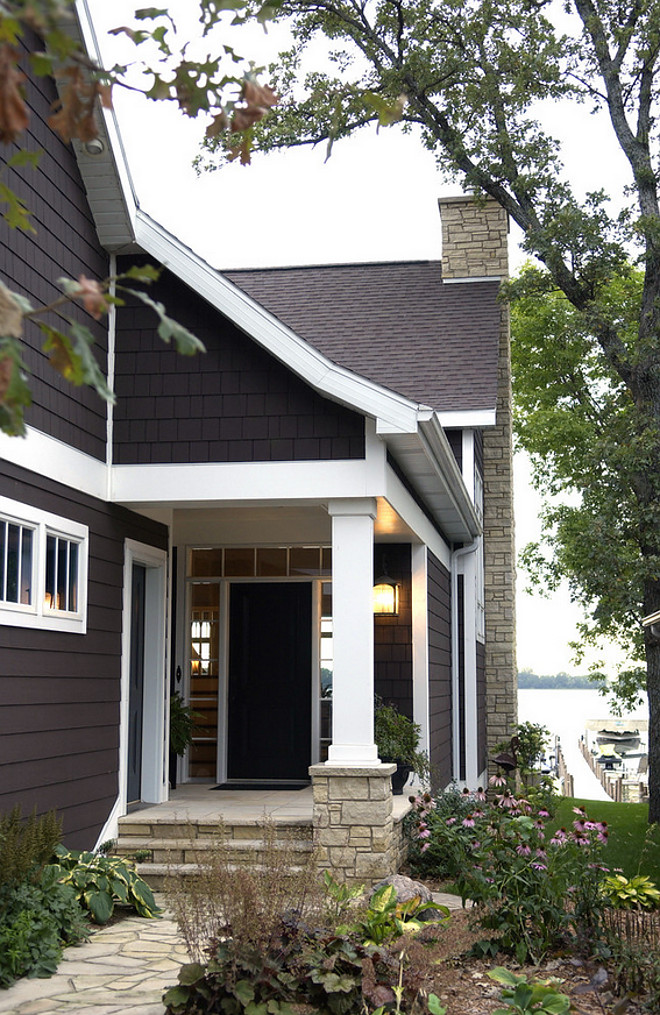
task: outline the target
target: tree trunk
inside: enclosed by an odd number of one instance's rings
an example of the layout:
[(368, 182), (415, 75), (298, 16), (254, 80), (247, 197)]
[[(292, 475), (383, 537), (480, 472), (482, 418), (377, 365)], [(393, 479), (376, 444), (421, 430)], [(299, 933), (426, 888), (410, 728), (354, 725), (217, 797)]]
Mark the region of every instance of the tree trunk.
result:
[(660, 639), (647, 628), (646, 635), (647, 688), (649, 715), (648, 746), (649, 780), (649, 823), (660, 823)]

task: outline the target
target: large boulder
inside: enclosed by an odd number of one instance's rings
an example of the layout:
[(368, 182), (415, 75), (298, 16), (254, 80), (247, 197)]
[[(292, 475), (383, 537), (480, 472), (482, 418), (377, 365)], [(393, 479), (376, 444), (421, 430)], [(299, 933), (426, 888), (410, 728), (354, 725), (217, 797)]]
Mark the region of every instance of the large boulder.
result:
[[(392, 885), (395, 889), (398, 903), (404, 903), (414, 898), (420, 898), (422, 902), (433, 902), (432, 893), (426, 885), (409, 877), (399, 874), (393, 874), (376, 884), (373, 889), (373, 893), (385, 885)], [(417, 918), (423, 921), (430, 921), (438, 919), (438, 912), (432, 909), (422, 909), (416, 914)]]

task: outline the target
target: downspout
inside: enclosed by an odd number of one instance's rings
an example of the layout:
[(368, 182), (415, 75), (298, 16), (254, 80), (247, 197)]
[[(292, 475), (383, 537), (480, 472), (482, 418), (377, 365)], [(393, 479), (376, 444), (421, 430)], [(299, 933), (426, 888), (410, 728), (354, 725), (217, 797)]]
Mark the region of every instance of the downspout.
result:
[(481, 543), (478, 537), (471, 543), (452, 551), (450, 564), (451, 586), (451, 638), (452, 660), (452, 763), (453, 777), (457, 782), (460, 772), (460, 742), (461, 738), (459, 701), (460, 685), (459, 660), (459, 621), (458, 598), (458, 561), (476, 551)]
[[(108, 502), (112, 499), (113, 485), (112, 479), (113, 453), (114, 401), (108, 401), (106, 411), (106, 498)], [(108, 308), (108, 341), (107, 364), (107, 384), (114, 398), (115, 365), (116, 321), (116, 307), (113, 302)], [(114, 280), (117, 269), (116, 255), (111, 252), (109, 262), (111, 282), (109, 288), (109, 293), (113, 298), (116, 293), (116, 284)]]

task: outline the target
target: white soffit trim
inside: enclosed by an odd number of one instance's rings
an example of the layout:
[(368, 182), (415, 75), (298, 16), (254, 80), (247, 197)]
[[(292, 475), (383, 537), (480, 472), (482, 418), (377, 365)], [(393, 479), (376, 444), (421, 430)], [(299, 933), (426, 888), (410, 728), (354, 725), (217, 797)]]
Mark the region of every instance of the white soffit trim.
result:
[(12, 437), (0, 433), (0, 458), (87, 494), (102, 500), (106, 499), (107, 488), (106, 479), (107, 473), (106, 464), (54, 438), (28, 427), (26, 438)]
[(412, 530), (422, 543), (429, 548), (449, 571), (451, 560), (451, 550), (437, 529), (421, 508), (393, 470), (388, 466), (386, 493), (386, 499), (398, 516), (410, 530)]
[(319, 392), (351, 408), (382, 420), (391, 432), (415, 432), (419, 405), (333, 363), (305, 341), (169, 233), (142, 210), (138, 210), (136, 220), (136, 239), (145, 252), (164, 265), (209, 303)]
[(443, 428), (472, 428), (491, 427), (496, 424), (496, 409), (490, 410), (469, 410), (439, 411), (437, 414), (439, 421)]
[(329, 499), (375, 497), (382, 493), (382, 489), (369, 491), (367, 461), (360, 459), (348, 461), (265, 462), (174, 465), (114, 465), (112, 471), (112, 501), (126, 505), (166, 504), (171, 508), (220, 505), (290, 503), (295, 502), (318, 503)]

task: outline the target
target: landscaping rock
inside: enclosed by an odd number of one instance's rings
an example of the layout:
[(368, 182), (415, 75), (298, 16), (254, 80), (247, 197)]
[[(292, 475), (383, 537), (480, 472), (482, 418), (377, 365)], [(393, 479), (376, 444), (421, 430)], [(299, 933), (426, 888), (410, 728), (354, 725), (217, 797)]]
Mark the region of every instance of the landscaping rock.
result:
[[(426, 885), (409, 877), (398, 874), (394, 874), (374, 885), (374, 892), (385, 885), (391, 884), (396, 890), (397, 902), (404, 903), (414, 898), (420, 898), (422, 902), (433, 902), (433, 895)], [(417, 915), (418, 919), (425, 921), (432, 921), (438, 918), (438, 912), (432, 909), (426, 910), (422, 909)]]

